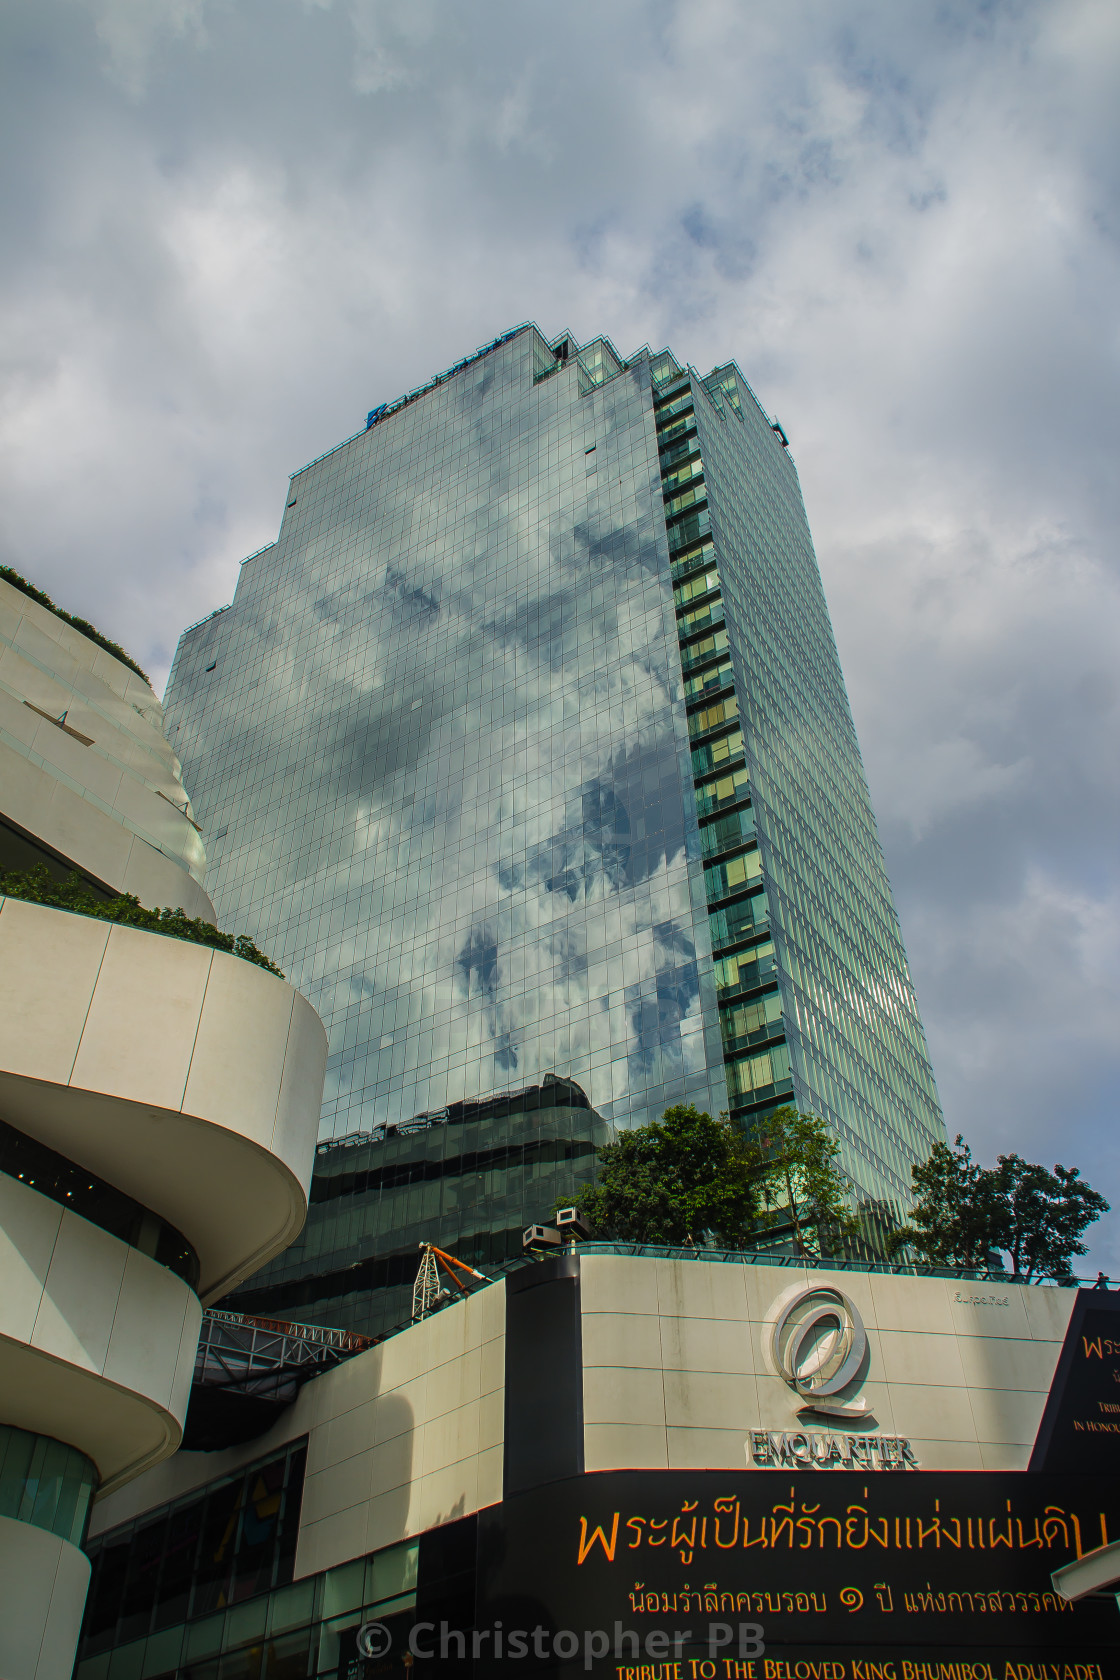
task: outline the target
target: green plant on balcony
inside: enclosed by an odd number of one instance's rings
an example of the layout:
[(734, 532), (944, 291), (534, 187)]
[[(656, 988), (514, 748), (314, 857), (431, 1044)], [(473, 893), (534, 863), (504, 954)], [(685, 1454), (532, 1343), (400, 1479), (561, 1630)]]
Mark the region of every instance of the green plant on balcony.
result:
[(50, 596), (33, 585), (12, 569), (0, 564), (0, 579), (29, 597), (67, 623), (126, 666), (151, 686), (146, 674), (119, 645), (110, 640), (84, 619), (71, 615), (56, 605)]
[(189, 918), (181, 908), (147, 909), (133, 894), (122, 894), (107, 900), (98, 899), (75, 871), (63, 883), (54, 879), (44, 863), (29, 870), (0, 873), (0, 895), (48, 906), (212, 947), (232, 954), (254, 964), (283, 979), (282, 971), (265, 956), (248, 936), (225, 933), (201, 918)]

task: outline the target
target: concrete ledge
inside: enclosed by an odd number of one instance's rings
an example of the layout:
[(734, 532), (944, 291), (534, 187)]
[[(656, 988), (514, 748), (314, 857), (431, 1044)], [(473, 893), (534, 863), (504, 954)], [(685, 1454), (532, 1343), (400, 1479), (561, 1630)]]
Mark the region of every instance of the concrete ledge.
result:
[(0, 1111), (12, 1123), (118, 1187), (180, 1229), (200, 1256), (202, 1300), (214, 1300), (291, 1242), (303, 1225), (313, 1161), (326, 1059), (326, 1032), (310, 1004), (284, 981), (232, 955), (167, 937), (11, 899), (0, 900)]

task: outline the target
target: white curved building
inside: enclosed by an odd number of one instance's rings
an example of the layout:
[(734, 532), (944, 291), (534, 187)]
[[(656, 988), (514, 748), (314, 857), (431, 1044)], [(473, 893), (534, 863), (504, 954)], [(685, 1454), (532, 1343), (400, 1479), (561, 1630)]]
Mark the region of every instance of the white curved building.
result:
[[(0, 1674), (7, 1680), (65, 1680), (71, 1672), (90, 1571), (82, 1548), (91, 1502), (173, 1453), (181, 1440), (203, 1303), (223, 1293), (290, 1242), (305, 1216), (325, 1063), (325, 1033), (311, 1006), (279, 977), (222, 950), (0, 894)], [(136, 673), (36, 601), (0, 581), (0, 871), (46, 864), (57, 879), (74, 868), (100, 897), (122, 892), (213, 921), (202, 883), (205, 855), (154, 693)]]
[[(134, 893), (148, 906), (168, 905), (213, 921), (213, 908), (202, 887), (205, 852), (176, 758), (163, 733), (163, 708), (149, 685), (137, 673), (44, 606), (0, 578), (0, 867), (25, 867), (44, 853), (69, 863), (88, 879), (118, 892)], [(16, 861), (22, 843), (24, 862)]]

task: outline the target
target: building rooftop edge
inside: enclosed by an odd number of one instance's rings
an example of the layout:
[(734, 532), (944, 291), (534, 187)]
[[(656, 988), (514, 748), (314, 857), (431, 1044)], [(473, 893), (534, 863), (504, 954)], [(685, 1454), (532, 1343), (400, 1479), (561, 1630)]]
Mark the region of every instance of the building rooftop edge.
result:
[[(1065, 1285), (1048, 1278), (1014, 1278), (1004, 1272), (921, 1264), (806, 1256), (766, 1250), (725, 1250), (697, 1247), (590, 1240), (571, 1245), (581, 1255), (670, 1260), (701, 1263), (755, 1265), (783, 1270), (800, 1270), (856, 1276), (894, 1276), (988, 1284), (998, 1287), (1089, 1289), (1102, 1286), (1077, 1277)], [(489, 1265), (483, 1282), (470, 1290), (470, 1296), (544, 1258), (554, 1258), (556, 1251), (547, 1256), (528, 1254)], [(370, 1336), (369, 1346), (377, 1345), (415, 1327), (417, 1320), (410, 1318)], [(465, 1299), (461, 1295), (446, 1304), (453, 1306)], [(249, 1322), (255, 1315), (247, 1314)]]
[[(704, 376), (690, 363), (679, 363), (667, 345), (655, 353), (647, 341), (628, 357), (620, 356), (607, 334), (597, 334), (582, 344), (567, 330), (550, 340), (535, 321), (526, 320), (479, 347), (475, 351), (400, 396), (370, 410), (362, 427), (293, 470), (289, 475), (290, 482), (361, 437), (375, 425), (439, 386), (483, 357), (527, 331), (534, 330), (550, 348), (563, 340), (570, 340), (577, 356), (592, 344), (603, 341), (624, 370), (643, 360), (655, 361), (668, 355), (677, 369), (672, 378), (694, 377), (705, 385), (717, 373), (731, 367), (767, 423), (774, 428), (774, 422), (735, 360), (718, 363)], [(186, 627), (180, 634), (179, 642), (229, 609), (233, 603), (225, 603)], [(242, 559), (238, 565), (244, 565), (274, 547), (278, 539), (273, 539)]]

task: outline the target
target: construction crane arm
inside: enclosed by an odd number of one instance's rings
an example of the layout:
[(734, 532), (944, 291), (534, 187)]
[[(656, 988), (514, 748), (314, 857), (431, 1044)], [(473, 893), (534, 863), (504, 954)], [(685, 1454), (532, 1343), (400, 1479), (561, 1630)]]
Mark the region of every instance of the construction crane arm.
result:
[(432, 1251), (440, 1261), (447, 1265), (456, 1267), (466, 1272), (471, 1276), (483, 1282), (488, 1281), (482, 1273), (431, 1244)]

